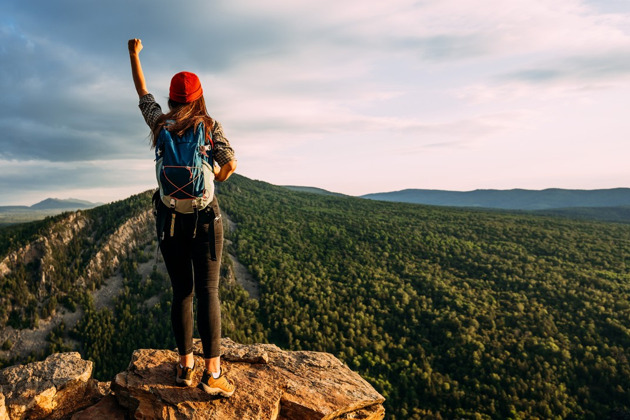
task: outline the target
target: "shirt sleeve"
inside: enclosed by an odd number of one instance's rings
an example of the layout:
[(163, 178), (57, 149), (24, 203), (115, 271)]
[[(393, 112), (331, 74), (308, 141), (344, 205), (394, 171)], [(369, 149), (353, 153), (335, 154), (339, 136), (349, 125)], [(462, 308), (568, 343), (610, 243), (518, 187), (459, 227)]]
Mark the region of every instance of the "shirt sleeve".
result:
[(160, 106), (155, 100), (152, 94), (148, 94), (141, 97), (139, 101), (139, 107), (146, 122), (150, 129), (153, 130), (158, 119), (163, 114), (162, 110)]
[(213, 151), (213, 156), (215, 161), (221, 166), (235, 159), (236, 161), (234, 151), (225, 135), (222, 127), (220, 123), (215, 120), (214, 125), (212, 131), (212, 138), (214, 146)]

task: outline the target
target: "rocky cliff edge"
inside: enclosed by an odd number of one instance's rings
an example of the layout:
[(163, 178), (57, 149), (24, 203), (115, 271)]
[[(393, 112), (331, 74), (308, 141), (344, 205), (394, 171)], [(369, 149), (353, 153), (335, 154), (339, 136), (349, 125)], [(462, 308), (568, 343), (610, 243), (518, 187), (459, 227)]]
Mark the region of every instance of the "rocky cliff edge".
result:
[[(225, 337), (222, 341), (222, 368), (237, 387), (235, 394), (229, 398), (211, 397), (196, 387), (182, 388), (174, 386), (174, 368), (177, 358), (176, 351), (147, 349), (136, 350), (127, 369), (117, 375), (111, 383), (103, 383), (91, 378), (93, 363), (81, 359), (79, 353), (64, 353), (51, 355), (44, 361), (10, 367), (0, 371), (0, 419), (70, 419), (74, 420), (104, 418), (113, 419), (135, 418), (140, 419), (258, 419), (299, 420), (322, 419), (351, 419), (378, 420), (384, 418), (383, 397), (367, 382), (329, 353), (302, 351), (284, 351), (272, 344), (241, 345)], [(196, 366), (193, 384), (199, 383), (203, 362), (200, 341), (195, 341), (194, 349)]]

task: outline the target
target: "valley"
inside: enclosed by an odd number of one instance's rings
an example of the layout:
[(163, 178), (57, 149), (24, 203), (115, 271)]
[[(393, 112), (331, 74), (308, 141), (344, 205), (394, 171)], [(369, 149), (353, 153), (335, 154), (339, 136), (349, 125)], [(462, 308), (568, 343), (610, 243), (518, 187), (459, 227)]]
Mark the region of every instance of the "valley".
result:
[[(241, 343), (270, 342), (291, 350), (313, 350), (333, 353), (385, 395), (388, 418), (594, 418), (630, 412), (630, 385), (630, 226), (544, 215), (379, 202), (355, 198), (289, 190), (236, 175), (217, 188), (227, 234), (221, 286), (223, 335)], [(96, 364), (95, 377), (104, 381), (123, 368), (134, 348), (174, 348), (169, 326), (170, 289), (165, 271), (155, 261), (148, 193), (81, 213), (73, 228), (64, 225), (65, 215), (33, 227), (16, 227), (1, 234), (11, 242), (0, 261), (20, 249), (31, 249), (39, 259), (10, 258), (0, 280), (6, 310), (3, 317), (6, 326), (23, 330), (47, 324), (51, 313), (83, 314), (74, 327), (50, 330), (44, 345), (49, 352), (72, 346)], [(48, 238), (59, 237), (54, 247), (42, 248), (41, 233)]]

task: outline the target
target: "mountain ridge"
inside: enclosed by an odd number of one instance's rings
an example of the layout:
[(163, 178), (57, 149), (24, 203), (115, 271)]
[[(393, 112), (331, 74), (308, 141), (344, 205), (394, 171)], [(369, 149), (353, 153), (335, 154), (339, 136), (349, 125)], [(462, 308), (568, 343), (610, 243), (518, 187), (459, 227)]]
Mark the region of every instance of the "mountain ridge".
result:
[(40, 210), (63, 209), (70, 209), (74, 210), (91, 208), (103, 205), (103, 203), (94, 203), (89, 201), (71, 198), (66, 199), (50, 198), (45, 199), (32, 205), (18, 205), (0, 206), (0, 212), (4, 211), (19, 210)]
[(316, 187), (299, 186), (289, 185), (283, 185), (282, 187), (289, 189), (293, 191), (302, 192), (306, 192), (310, 193), (323, 195), (342, 196), (348, 196), (341, 193), (334, 192), (324, 189)]
[(39, 220), (49, 216), (54, 216), (67, 211), (85, 210), (98, 207), (104, 204), (100, 203), (93, 203), (88, 201), (70, 198), (66, 199), (48, 198), (30, 206), (22, 205), (0, 206), (0, 227), (3, 225), (11, 225)]
[(406, 189), (397, 191), (365, 194), (359, 197), (374, 200), (445, 206), (494, 208), (510, 210), (542, 210), (577, 207), (613, 207), (630, 205), (630, 188), (620, 187), (618, 188), (586, 190), (582, 189), (572, 189), (550, 188), (541, 190), (515, 189), (504, 190), (490, 189), (478, 189), (470, 191), (461, 191), (422, 189)]
[(28, 207), (34, 209), (74, 209), (72, 210), (92, 208), (98, 206), (103, 204), (101, 203), (94, 203), (84, 200), (77, 199), (73, 198), (64, 199), (52, 198), (47, 198)]

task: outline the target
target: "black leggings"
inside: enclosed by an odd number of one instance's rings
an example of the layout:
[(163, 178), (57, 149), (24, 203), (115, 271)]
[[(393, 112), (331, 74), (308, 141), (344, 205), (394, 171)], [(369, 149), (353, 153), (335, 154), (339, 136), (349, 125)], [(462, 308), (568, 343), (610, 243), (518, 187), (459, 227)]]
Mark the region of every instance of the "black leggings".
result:
[[(157, 222), (158, 236), (162, 238), (160, 246), (172, 286), (173, 296), (171, 315), (172, 326), (179, 354), (186, 355), (192, 352), (193, 320), (193, 288), (197, 298), (197, 325), (203, 346), (204, 358), (208, 359), (220, 356), (221, 320), (219, 292), (219, 274), (223, 243), (223, 226), (217, 201), (215, 197), (211, 204), (197, 214), (187, 214), (175, 213), (173, 236), (170, 236), (172, 215), (171, 210), (158, 201)], [(211, 248), (214, 244), (214, 252)]]

